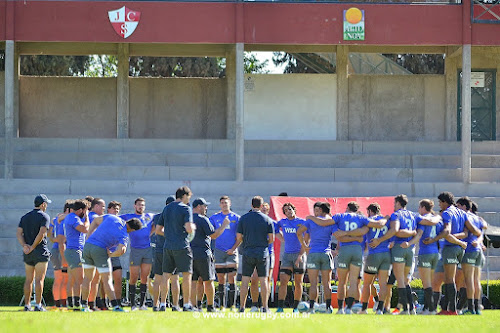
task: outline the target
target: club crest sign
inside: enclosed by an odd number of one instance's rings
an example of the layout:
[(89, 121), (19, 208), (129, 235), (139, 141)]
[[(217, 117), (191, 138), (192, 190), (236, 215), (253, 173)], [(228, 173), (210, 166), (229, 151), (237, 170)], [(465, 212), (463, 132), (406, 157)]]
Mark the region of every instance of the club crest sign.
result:
[(123, 38), (129, 37), (135, 30), (139, 24), (141, 12), (134, 11), (124, 6), (116, 10), (108, 11), (109, 20), (114, 29), (117, 34)]

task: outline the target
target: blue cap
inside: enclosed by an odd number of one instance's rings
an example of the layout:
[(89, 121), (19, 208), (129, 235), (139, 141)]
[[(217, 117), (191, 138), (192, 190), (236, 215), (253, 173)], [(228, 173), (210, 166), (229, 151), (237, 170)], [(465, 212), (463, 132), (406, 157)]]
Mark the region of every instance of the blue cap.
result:
[(48, 203), (52, 203), (52, 201), (44, 194), (40, 194), (36, 196), (34, 200), (34, 206), (37, 207), (44, 203), (44, 202)]
[(192, 206), (193, 208), (196, 207), (200, 205), (209, 205), (210, 203), (211, 202), (207, 202), (204, 198), (201, 197), (196, 199), (193, 202)]

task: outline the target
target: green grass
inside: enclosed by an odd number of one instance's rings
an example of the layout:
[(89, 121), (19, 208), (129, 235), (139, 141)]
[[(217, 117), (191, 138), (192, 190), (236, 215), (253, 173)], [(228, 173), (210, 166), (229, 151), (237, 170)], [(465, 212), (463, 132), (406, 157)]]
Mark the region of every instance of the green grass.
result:
[[(222, 333), (230, 331), (235, 333), (252, 332), (346, 332), (386, 332), (397, 331), (403, 333), (416, 331), (425, 333), (436, 332), (492, 331), (497, 332), (500, 327), (500, 310), (487, 310), (480, 316), (377, 316), (373, 314), (344, 316), (317, 314), (307, 317), (291, 318), (280, 318), (275, 314), (273, 309), (272, 317), (264, 317), (265, 314), (254, 314), (247, 311), (246, 316), (258, 315), (253, 318), (234, 318), (240, 313), (231, 313), (233, 318), (228, 318), (229, 312), (222, 313), (227, 318), (204, 318), (208, 313), (174, 313), (170, 311), (163, 313), (154, 313), (150, 310), (146, 312), (120, 313), (108, 312), (83, 313), (79, 312), (22, 312), (20, 307), (0, 307), (0, 329), (1, 333), (10, 332), (93, 332), (166, 332), (170, 331), (185, 332), (211, 332)], [(287, 309), (286, 316), (291, 317), (291, 311)]]

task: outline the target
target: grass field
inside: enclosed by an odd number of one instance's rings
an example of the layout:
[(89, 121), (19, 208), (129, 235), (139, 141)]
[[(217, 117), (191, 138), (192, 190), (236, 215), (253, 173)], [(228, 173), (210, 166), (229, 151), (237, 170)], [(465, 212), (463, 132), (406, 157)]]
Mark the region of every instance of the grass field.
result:
[(221, 333), (230, 331), (235, 333), (250, 332), (339, 332), (389, 332), (393, 331), (406, 332), (447, 332), (482, 331), (500, 332), (500, 310), (483, 311), (483, 316), (377, 316), (373, 314), (344, 316), (318, 314), (293, 318), (290, 310), (284, 313), (286, 318), (282, 318), (274, 312), (270, 315), (246, 312), (246, 318), (236, 317), (243, 314), (225, 312), (214, 318), (210, 318), (208, 313), (175, 313), (168, 311), (164, 313), (156, 313), (148, 311), (128, 313), (100, 312), (91, 313), (75, 312), (21, 312), (19, 307), (0, 307), (0, 332), (95, 332), (165, 332), (169, 331), (186, 332), (214, 332)]

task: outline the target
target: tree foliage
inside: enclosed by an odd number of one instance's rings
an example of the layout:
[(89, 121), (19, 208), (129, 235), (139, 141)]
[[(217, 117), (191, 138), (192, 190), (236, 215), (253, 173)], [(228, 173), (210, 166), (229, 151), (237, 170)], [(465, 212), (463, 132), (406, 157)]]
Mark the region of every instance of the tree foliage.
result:
[(273, 62), (276, 66), (280, 66), (285, 65), (284, 69), (284, 73), (318, 73), (318, 71), (311, 66), (304, 62), (298, 59), (299, 55), (303, 59), (307, 59), (311, 62), (322, 68), (326, 71), (331, 73), (335, 73), (335, 65), (326, 60), (322, 58), (318, 55), (314, 53), (306, 53), (297, 55), (289, 53), (283, 52), (274, 52), (272, 57)]
[(28, 55), (20, 57), (20, 71), (21, 75), (50, 76), (78, 76), (83, 75), (89, 63), (89, 56), (63, 56), (41, 55)]
[(444, 74), (444, 62), (445, 58), (443, 54), (382, 54), (386, 57), (390, 59), (414, 74)]

